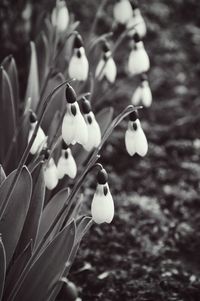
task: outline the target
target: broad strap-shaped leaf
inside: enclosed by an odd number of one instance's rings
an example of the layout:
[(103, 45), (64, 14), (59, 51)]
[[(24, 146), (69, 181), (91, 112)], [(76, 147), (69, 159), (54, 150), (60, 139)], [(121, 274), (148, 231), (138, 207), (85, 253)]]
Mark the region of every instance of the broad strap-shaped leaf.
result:
[(101, 111), (96, 114), (96, 119), (99, 125), (101, 130), (101, 131), (102, 136), (110, 124), (113, 118), (113, 114), (114, 110), (113, 107), (108, 107), (101, 110)]
[(43, 30), (36, 41), (36, 45), (38, 62), (38, 74), (39, 76), (40, 92), (43, 85), (48, 72), (49, 58), (50, 58), (49, 55), (50, 53), (48, 40)]
[(34, 112), (36, 110), (39, 100), (39, 82), (38, 67), (38, 63), (36, 50), (35, 43), (33, 42), (30, 43), (31, 51), (30, 65), (29, 72), (27, 86), (25, 101), (30, 97), (31, 97), (31, 108)]
[(12, 55), (9, 55), (3, 60), (2, 65), (7, 73), (10, 80), (11, 85), (13, 93), (13, 97), (15, 108), (16, 115), (16, 119), (18, 119), (19, 109), (19, 87), (18, 72), (15, 60)]
[(5, 179), (6, 179), (6, 175), (2, 166), (1, 164), (0, 166), (0, 186)]
[[(2, 206), (1, 209), (0, 228), (0, 232), (2, 235), (2, 240), (5, 246), (7, 262), (7, 267), (10, 262), (14, 253), (21, 234), (29, 207), (32, 189), (32, 179), (30, 174), (26, 167), (23, 167), (15, 186), (6, 205), (2, 213)], [(12, 172), (2, 184), (0, 188), (0, 201), (4, 200), (6, 195), (12, 184), (13, 177), (15, 176), (16, 171)]]
[(6, 257), (5, 250), (1, 237), (0, 238), (0, 301), (2, 300), (2, 298), (4, 287), (5, 280), (6, 268)]
[(15, 109), (14, 104), (12, 87), (7, 73), (1, 65), (0, 70), (0, 162), (2, 162), (3, 163), (9, 146), (14, 134), (15, 129), (16, 125)]
[(49, 202), (46, 206), (42, 214), (41, 220), (40, 224), (36, 241), (36, 245), (42, 239), (49, 229), (51, 225), (55, 219), (58, 213), (63, 207), (66, 203), (68, 198), (69, 193), (69, 189), (67, 188), (65, 188), (57, 193)]
[(20, 238), (17, 248), (17, 254), (21, 253), (25, 247), (30, 241), (31, 240), (34, 248), (35, 241), (39, 227), (39, 223), (41, 218), (42, 211), (44, 202), (45, 190), (44, 176), (42, 163), (40, 163), (34, 170), (32, 174), (33, 182), (33, 189), (30, 203), (27, 215), (25, 220), (23, 229)]
[(20, 276), (27, 263), (28, 262), (32, 255), (32, 241), (29, 242), (29, 243), (23, 251), (17, 258), (12, 265), (6, 277), (6, 280), (4, 292), (4, 300), (7, 300), (9, 295), (15, 284), (17, 280)]
[[(47, 134), (48, 136), (49, 132), (49, 129), (55, 114), (55, 112), (59, 111), (62, 112), (65, 108), (66, 104), (65, 95), (64, 96), (65, 89), (60, 89), (58, 92), (53, 95), (51, 102), (48, 106), (42, 122), (42, 127), (46, 135)], [(46, 96), (50, 94), (50, 93), (55, 87), (59, 85), (65, 81), (65, 79), (62, 73), (57, 73), (59, 74), (54, 75), (48, 82), (43, 99), (45, 99)]]
[(14, 299), (16, 301), (26, 300), (33, 301), (42, 301), (47, 300), (53, 288), (57, 283), (62, 275), (65, 268), (65, 264), (67, 263), (73, 247), (75, 238), (76, 228), (74, 221), (73, 220), (70, 224), (63, 228), (63, 229), (46, 248), (36, 260), (33, 264), (23, 282), (16, 295)]

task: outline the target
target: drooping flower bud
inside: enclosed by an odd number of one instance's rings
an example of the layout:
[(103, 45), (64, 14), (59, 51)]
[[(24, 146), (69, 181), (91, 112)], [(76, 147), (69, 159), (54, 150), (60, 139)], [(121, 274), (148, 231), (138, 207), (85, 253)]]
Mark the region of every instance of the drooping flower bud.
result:
[(92, 111), (91, 110), (91, 106), (88, 100), (84, 98), (82, 100), (82, 110), (87, 127), (88, 133), (88, 138), (86, 144), (84, 144), (84, 148), (88, 151), (92, 151), (91, 150), (99, 145), (101, 141), (101, 133), (100, 128)]
[(121, 0), (115, 4), (113, 10), (113, 14), (115, 21), (121, 24), (126, 24), (132, 16), (133, 12), (132, 13), (132, 8), (130, 3), (129, 0)]
[(84, 119), (80, 111), (78, 103), (76, 100), (76, 94), (73, 88), (69, 85), (68, 85), (66, 89), (66, 99), (67, 103), (66, 108), (66, 113), (63, 119), (62, 126), (62, 135), (63, 139), (67, 145), (78, 143), (82, 145), (84, 145), (87, 141), (88, 137), (88, 133), (86, 124)]
[(57, 168), (56, 166), (53, 158), (50, 158), (46, 163), (44, 169), (44, 178), (45, 184), (47, 189), (52, 190), (56, 187), (58, 183), (58, 179)]
[(133, 95), (131, 100), (132, 104), (136, 106), (140, 104), (146, 107), (150, 107), (152, 102), (152, 95), (151, 90), (149, 86), (148, 80), (146, 76), (142, 76), (141, 80), (141, 84), (138, 86)]
[[(47, 143), (47, 136), (46, 136), (41, 128), (42, 127), (39, 127), (35, 138), (31, 148), (30, 151), (30, 153), (34, 155), (35, 154), (39, 152), (44, 147), (46, 147)], [(36, 113), (31, 112), (29, 117), (30, 123), (30, 128), (28, 138), (28, 144), (34, 132), (35, 128), (37, 124), (37, 118), (35, 114)]]
[(126, 29), (130, 29), (127, 34), (131, 37), (132, 36), (136, 33), (138, 34), (140, 38), (142, 38), (146, 35), (146, 31), (147, 31), (145, 22), (141, 14), (141, 12), (137, 5), (134, 4), (132, 5), (133, 9), (133, 14), (131, 18), (129, 20), (126, 27), (128, 28)]
[(62, 149), (61, 156), (58, 161), (57, 168), (58, 174), (58, 178), (61, 179), (65, 176), (63, 175), (67, 175), (71, 178), (74, 179), (77, 173), (77, 168), (76, 163), (73, 156), (72, 155), (71, 150), (70, 148), (64, 149), (66, 148)]
[(56, 5), (54, 8), (52, 12), (51, 19), (53, 25), (57, 28), (58, 32), (62, 33), (63, 32), (67, 29), (69, 22), (69, 13), (64, 0), (58, 0), (56, 1)]
[(97, 65), (96, 69), (95, 76), (98, 80), (103, 80), (101, 79), (106, 78), (110, 83), (114, 83), (116, 78), (117, 72), (117, 68), (112, 56), (110, 49), (107, 43), (104, 43), (103, 47), (102, 51), (103, 49), (102, 57)]
[(74, 40), (73, 51), (72, 56), (70, 60), (68, 70), (69, 76), (70, 78), (74, 78), (79, 81), (86, 81), (88, 77), (89, 68), (89, 64), (87, 58), (85, 54), (85, 48), (84, 50), (82, 39), (80, 35), (78, 35), (80, 34), (76, 35)]
[(135, 75), (147, 72), (148, 71), (150, 67), (150, 63), (149, 58), (145, 49), (144, 46), (143, 42), (140, 39), (139, 35), (135, 33), (134, 38), (134, 46), (131, 52), (130, 53), (128, 61), (128, 70), (131, 75)]
[(91, 206), (91, 212), (93, 220), (98, 224), (104, 223), (105, 222), (110, 224), (114, 216), (114, 204), (113, 200), (107, 181), (107, 174), (105, 170), (104, 169), (100, 171), (99, 172), (97, 176), (97, 186), (96, 191), (93, 198)]
[(128, 128), (125, 134), (125, 143), (126, 149), (130, 156), (132, 156), (136, 153), (141, 156), (145, 156), (148, 150), (148, 145), (146, 137), (141, 126), (141, 124), (138, 118), (138, 116), (136, 112), (134, 112), (130, 114), (130, 120), (128, 124)]

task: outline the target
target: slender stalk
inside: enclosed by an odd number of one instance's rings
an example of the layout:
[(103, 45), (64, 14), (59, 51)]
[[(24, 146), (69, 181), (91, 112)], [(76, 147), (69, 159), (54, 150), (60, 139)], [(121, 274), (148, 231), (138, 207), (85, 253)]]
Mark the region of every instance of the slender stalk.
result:
[(98, 8), (93, 22), (91, 28), (89, 35), (89, 41), (92, 35), (95, 31), (99, 17), (100, 17), (105, 6), (107, 2), (107, 0), (102, 0)]

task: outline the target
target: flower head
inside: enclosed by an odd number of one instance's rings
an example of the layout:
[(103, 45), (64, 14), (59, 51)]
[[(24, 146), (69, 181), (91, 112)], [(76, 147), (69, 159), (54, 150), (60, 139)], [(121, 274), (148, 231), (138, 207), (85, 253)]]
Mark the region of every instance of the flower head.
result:
[(104, 223), (105, 222), (110, 224), (114, 216), (114, 204), (113, 200), (107, 181), (108, 175), (107, 177), (107, 173), (104, 168), (98, 173), (97, 178), (97, 186), (96, 191), (93, 198), (91, 206), (91, 212), (93, 220), (98, 224)]
[(134, 46), (131, 52), (130, 53), (128, 61), (128, 70), (131, 75), (135, 75), (143, 73), (148, 71), (150, 67), (150, 63), (149, 58), (145, 49), (144, 46), (143, 42), (140, 39), (139, 35), (135, 33), (134, 38)]
[(88, 137), (88, 133), (86, 124), (84, 119), (80, 111), (80, 109), (77, 101), (76, 100), (76, 94), (73, 88), (69, 85), (67, 85), (66, 90), (66, 102), (67, 100), (66, 108), (67, 110), (62, 123), (62, 135), (63, 139), (67, 145), (78, 143), (82, 145), (86, 144)]
[(82, 98), (82, 110), (87, 127), (88, 133), (88, 138), (86, 144), (84, 144), (84, 148), (88, 151), (92, 151), (91, 150), (99, 145), (101, 141), (101, 133), (100, 128), (92, 111), (91, 110), (91, 106), (89, 102), (86, 98)]
[(117, 72), (117, 68), (112, 56), (110, 49), (107, 43), (106, 42), (103, 46), (103, 52), (102, 57), (98, 64), (96, 68), (95, 77), (101, 80), (104, 78), (106, 78), (110, 83), (114, 83), (116, 78)]
[(57, 169), (53, 158), (52, 157), (45, 163), (44, 172), (44, 178), (45, 184), (47, 189), (52, 190), (57, 186), (58, 182), (58, 178)]
[(137, 33), (141, 39), (142, 38), (146, 35), (146, 33), (147, 31), (145, 22), (142, 16), (139, 8), (138, 7), (134, 7), (133, 11), (133, 15), (128, 21), (127, 25), (127, 29), (131, 29), (128, 31), (128, 35), (131, 36), (133, 36), (133, 34)]
[(150, 107), (152, 102), (152, 95), (151, 90), (149, 86), (148, 80), (146, 75), (144, 73), (141, 78), (141, 83), (137, 88), (134, 93), (131, 100), (132, 104), (136, 106), (136, 105), (141, 104), (145, 106), (146, 107)]
[(77, 168), (76, 163), (73, 156), (70, 148), (69, 149), (63, 140), (63, 144), (61, 153), (61, 157), (59, 158), (57, 166), (58, 178), (61, 179), (65, 176), (63, 175), (67, 175), (71, 178), (74, 179), (77, 173)]
[(119, 0), (114, 6), (113, 10), (113, 14), (115, 21), (121, 24), (126, 24), (132, 16), (133, 12), (132, 13), (132, 8), (130, 3), (129, 0)]
[(69, 13), (64, 0), (58, 0), (56, 1), (56, 5), (54, 8), (52, 12), (51, 18), (52, 22), (53, 25), (57, 28), (58, 32), (63, 32), (66, 30), (69, 23)]
[(88, 77), (89, 65), (87, 58), (85, 54), (85, 50), (83, 46), (82, 39), (80, 35), (76, 35), (75, 37), (73, 49), (73, 53), (70, 61), (69, 64), (68, 72), (70, 77), (80, 81), (86, 81)]
[(140, 123), (137, 112), (134, 112), (130, 114), (130, 120), (128, 124), (128, 128), (125, 134), (125, 143), (126, 149), (130, 156), (132, 156), (136, 153), (141, 156), (145, 156), (148, 150), (148, 145), (147, 140)]
[[(31, 148), (30, 151), (30, 153), (34, 155), (35, 154), (39, 152), (43, 147), (46, 147), (47, 136), (44, 133), (41, 127), (39, 127), (35, 138)], [(33, 134), (36, 126), (37, 124), (37, 118), (35, 114), (36, 113), (31, 112), (30, 115), (29, 119), (30, 121), (30, 128), (28, 138), (28, 142), (30, 141)]]

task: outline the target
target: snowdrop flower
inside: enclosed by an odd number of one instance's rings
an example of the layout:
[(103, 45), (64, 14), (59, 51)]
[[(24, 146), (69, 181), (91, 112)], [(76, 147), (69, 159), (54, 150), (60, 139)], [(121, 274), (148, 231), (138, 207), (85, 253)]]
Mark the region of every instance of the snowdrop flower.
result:
[(130, 3), (129, 0), (121, 0), (115, 4), (113, 10), (113, 14), (115, 21), (121, 24), (126, 24), (132, 16), (133, 12), (132, 13), (132, 8)]
[(95, 74), (95, 77), (101, 80), (105, 77), (110, 83), (114, 83), (116, 78), (117, 72), (116, 64), (115, 63), (112, 57), (110, 49), (106, 43), (105, 43), (103, 47), (103, 55), (97, 66)]
[(84, 50), (82, 39), (80, 35), (76, 35), (75, 37), (73, 49), (73, 53), (71, 59), (69, 63), (69, 67), (68, 71), (70, 78), (74, 78), (77, 80), (82, 81), (86, 81), (88, 77), (89, 65), (87, 58), (85, 54), (85, 48)]
[(77, 171), (77, 166), (73, 156), (72, 157), (71, 149), (67, 147), (67, 146), (63, 140), (63, 145), (61, 153), (61, 157), (59, 158), (57, 166), (58, 178), (61, 179), (65, 176), (63, 175), (68, 175), (69, 177), (73, 179), (76, 177)]
[(91, 212), (93, 220), (98, 224), (104, 223), (105, 222), (110, 224), (114, 216), (114, 204), (113, 200), (107, 181), (108, 175), (107, 177), (107, 173), (104, 168), (98, 173), (97, 178), (97, 186), (96, 191), (93, 198), (91, 206)]
[(145, 106), (146, 107), (150, 107), (152, 102), (152, 95), (147, 78), (148, 77), (144, 74), (141, 79), (141, 83), (139, 87), (138, 86), (134, 93), (131, 100), (132, 104), (136, 106), (137, 105), (141, 104)]
[(69, 23), (69, 13), (64, 0), (58, 0), (56, 1), (56, 5), (54, 8), (52, 12), (51, 18), (52, 22), (53, 25), (57, 28), (58, 32), (62, 33), (63, 32), (66, 30)]
[(134, 2), (133, 7), (133, 15), (129, 20), (127, 24), (127, 29), (131, 29), (128, 31), (128, 35), (130, 36), (133, 36), (134, 33), (137, 33), (141, 39), (142, 38), (145, 36), (147, 31), (145, 22), (141, 14), (140, 10), (136, 4)]
[(132, 156), (136, 153), (141, 156), (145, 156), (148, 150), (148, 145), (146, 137), (141, 126), (140, 122), (138, 118), (138, 114), (135, 112), (134, 112), (130, 114), (130, 120), (128, 124), (128, 128), (125, 134), (125, 143), (126, 149), (130, 156)]
[(84, 119), (80, 111), (80, 109), (77, 101), (76, 100), (76, 94), (73, 88), (68, 84), (66, 87), (66, 99), (67, 103), (66, 108), (67, 110), (62, 123), (62, 135), (63, 139), (67, 145), (78, 143), (82, 145), (86, 145), (88, 138), (88, 133), (86, 124)]
[(44, 172), (44, 177), (45, 185), (47, 189), (52, 190), (56, 187), (58, 183), (58, 179), (57, 168), (55, 164), (54, 160), (52, 157), (45, 163)]
[[(30, 153), (34, 155), (35, 154), (39, 152), (42, 148), (46, 146), (47, 137), (46, 136), (43, 131), (41, 127), (39, 127), (35, 138), (31, 148), (30, 151)], [(34, 132), (35, 128), (37, 124), (37, 120), (36, 116), (32, 111), (30, 114), (29, 120), (30, 118), (30, 129), (28, 137), (28, 143), (29, 143)]]
[(149, 58), (145, 49), (143, 43), (140, 39), (137, 33), (136, 35), (135, 33), (134, 38), (135, 44), (134, 42), (134, 47), (130, 53), (128, 63), (128, 71), (129, 71), (131, 75), (135, 75), (143, 73), (148, 71), (150, 67), (150, 63)]
[(86, 144), (84, 144), (84, 148), (88, 151), (92, 151), (91, 150), (99, 145), (101, 141), (101, 133), (100, 128), (92, 111), (91, 110), (91, 106), (88, 100), (84, 97), (82, 99), (82, 111), (84, 115), (85, 121), (87, 126), (88, 134), (88, 138)]

